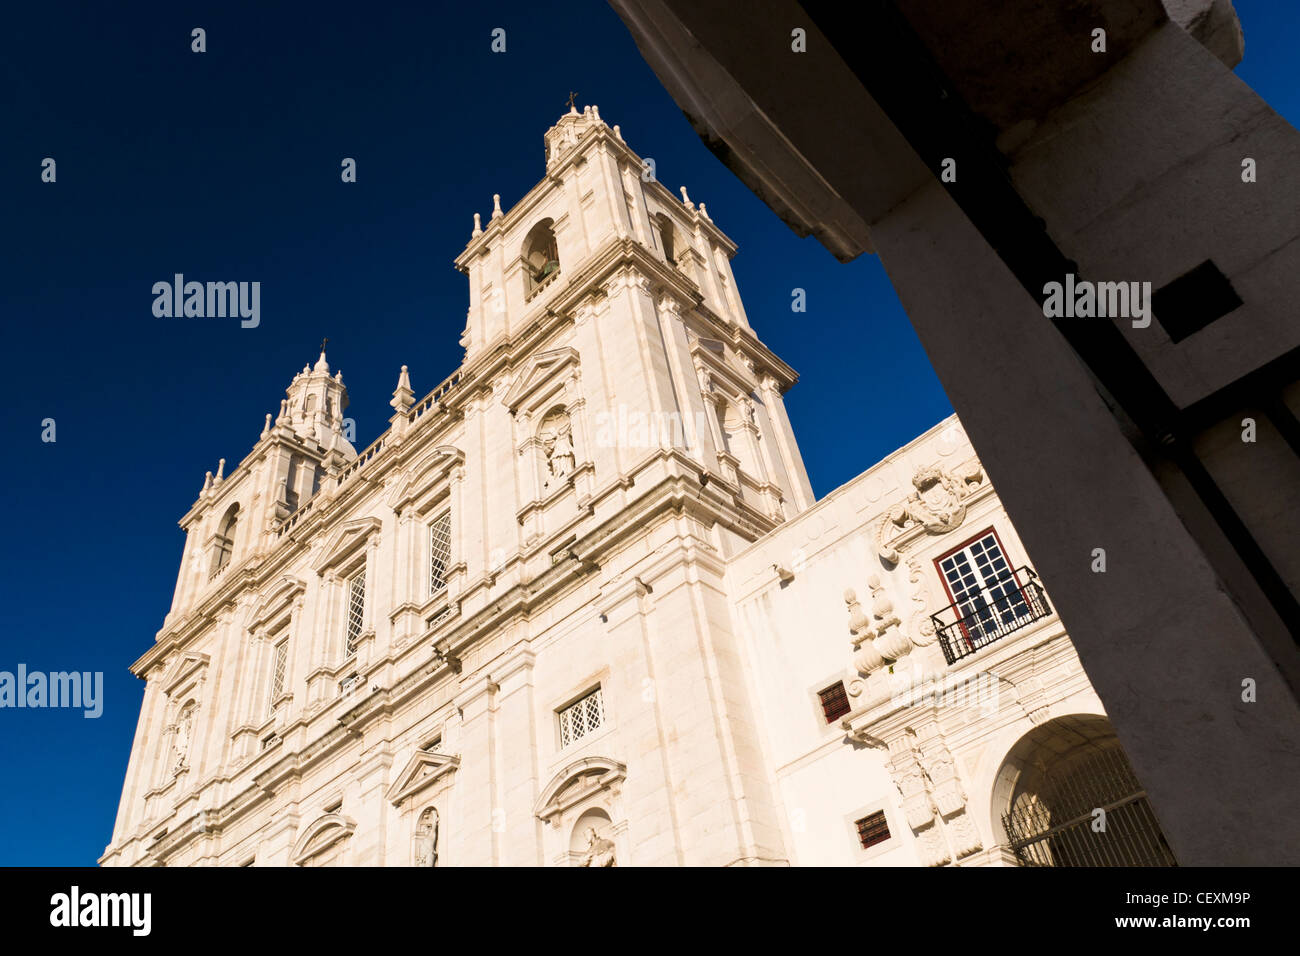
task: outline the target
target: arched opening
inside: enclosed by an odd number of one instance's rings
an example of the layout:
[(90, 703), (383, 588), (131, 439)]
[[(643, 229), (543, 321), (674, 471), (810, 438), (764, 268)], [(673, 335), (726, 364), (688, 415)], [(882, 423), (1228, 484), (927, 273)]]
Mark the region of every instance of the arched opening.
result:
[(534, 225), (526, 235), (522, 247), (521, 257), (523, 261), (526, 279), (526, 291), (529, 296), (537, 291), (551, 279), (560, 269), (558, 250), (552, 219), (546, 218)]
[(671, 264), (676, 264), (676, 256), (680, 250), (676, 241), (675, 231), (672, 221), (667, 215), (660, 213), (657, 217), (657, 225), (662, 247), (666, 260)]
[(1107, 718), (1094, 715), (1079, 715), (1054, 719), (1023, 736), (1010, 751), (996, 779), (992, 805), (1019, 866), (1174, 866), (1178, 864), (1159, 826), (1153, 810)]
[(238, 503), (234, 503), (227, 510), (219, 523), (215, 538), (211, 574), (215, 574), (229, 564), (233, 553), (235, 532), (240, 508)]
[(612, 831), (613, 825), (609, 814), (599, 807), (586, 810), (576, 820), (570, 835), (570, 858), (577, 867), (613, 867), (617, 865), (616, 852)]

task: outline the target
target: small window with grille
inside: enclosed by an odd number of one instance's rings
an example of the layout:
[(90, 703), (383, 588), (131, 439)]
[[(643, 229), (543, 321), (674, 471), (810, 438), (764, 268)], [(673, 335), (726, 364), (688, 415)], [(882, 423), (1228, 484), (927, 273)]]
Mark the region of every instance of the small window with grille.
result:
[(275, 702), (284, 692), (287, 668), (287, 637), (275, 645), (274, 652), (271, 683), (267, 706), (268, 712), (273, 711)]
[(356, 651), (357, 645), (363, 629), (366, 585), (365, 569), (363, 568), (349, 581), (346, 615), (345, 656), (351, 657)]
[(851, 708), (843, 681), (839, 681), (834, 684), (818, 692), (818, 695), (826, 724), (831, 724), (846, 714), (850, 712)]
[(560, 745), (563, 748), (590, 734), (603, 725), (604, 717), (602, 691), (598, 686), (594, 691), (559, 711)]
[(867, 849), (889, 840), (891, 835), (885, 813), (881, 810), (859, 819), (855, 823), (860, 844), (862, 849)]
[(429, 595), (433, 596), (445, 588), (447, 582), (446, 575), (451, 562), (451, 517), (449, 512), (445, 512), (430, 524), (430, 562)]

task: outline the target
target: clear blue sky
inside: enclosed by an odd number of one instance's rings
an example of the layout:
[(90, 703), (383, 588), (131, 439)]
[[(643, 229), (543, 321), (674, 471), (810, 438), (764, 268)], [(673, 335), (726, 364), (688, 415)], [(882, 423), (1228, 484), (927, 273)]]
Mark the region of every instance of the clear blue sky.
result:
[[(786, 400), (817, 496), (822, 496), (947, 415), (951, 410), (876, 258), (840, 265), (812, 239), (798, 239), (706, 150), (643, 61), (617, 16), (604, 3), (300, 4), (270, 2), (44, 3), (10, 4), (0, 18), (0, 109), (5, 131), (0, 157), (0, 314), (5, 330), (1, 489), (10, 544), (0, 557), (0, 669), (103, 671), (105, 710), (97, 721), (73, 711), (0, 710), (0, 864), (93, 864), (109, 839), (144, 686), (126, 668), (150, 646), (170, 603), (184, 537), (177, 524), (222, 456), (233, 466), (248, 452), (290, 380), (328, 335), (330, 361), (349, 387), (360, 448), (383, 431), (399, 367), (407, 364), (420, 396), (457, 367), (467, 304), (466, 280), (450, 264), (469, 238), (473, 212), (489, 214), (494, 191), (508, 208), (543, 175), (542, 133), (562, 114), (570, 89), (601, 110), (674, 192), (682, 184), (741, 248), (733, 264), (752, 323), (764, 341), (803, 375)], [(1236, 0), (1246, 33), (1246, 57), (1238, 72), (1295, 124), (1300, 111), (1294, 62), (1300, 29), (1296, 3)], [(261, 281), (262, 326), (246, 331), (234, 320), (154, 319), (150, 286), (178, 271), (197, 279)], [(338, 165), (344, 156), (358, 159), (358, 184), (342, 185)], [(189, 52), (193, 26), (207, 29), (208, 53)], [(57, 184), (39, 182), (41, 159), (57, 159)], [(793, 287), (807, 289), (808, 313), (790, 314)], [(506, 28), (508, 53), (491, 54), (489, 33)], [(41, 422), (57, 421), (57, 443), (41, 443)]]

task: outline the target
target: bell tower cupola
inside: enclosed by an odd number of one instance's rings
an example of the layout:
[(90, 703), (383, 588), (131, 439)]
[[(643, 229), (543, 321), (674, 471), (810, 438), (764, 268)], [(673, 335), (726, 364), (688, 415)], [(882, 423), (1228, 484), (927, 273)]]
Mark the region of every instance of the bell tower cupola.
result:
[(286, 426), (298, 437), (309, 443), (313, 442), (322, 449), (340, 452), (347, 460), (355, 456), (355, 451), (343, 433), (344, 413), (348, 406), (348, 394), (339, 371), (332, 376), (325, 352), (326, 339), (315, 366), (305, 366), (293, 379), (286, 391), (287, 398), (282, 404), (280, 416), (276, 420), (276, 426)]

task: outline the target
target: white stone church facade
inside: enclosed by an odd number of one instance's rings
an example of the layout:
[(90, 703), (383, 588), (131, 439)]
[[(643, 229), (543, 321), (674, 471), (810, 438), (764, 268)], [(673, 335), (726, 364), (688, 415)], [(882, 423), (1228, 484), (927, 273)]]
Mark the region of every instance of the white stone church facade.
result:
[(248, 456), (227, 476), (221, 467), (181, 522), (187, 536), (172, 607), (154, 644), (132, 667), (147, 685), (106, 865), (950, 865), (1174, 862), (1045, 590), (955, 417), (945, 421), (822, 500), (815, 502), (782, 398), (797, 376), (751, 329), (729, 263), (736, 248), (700, 206), (642, 177), (643, 162), (593, 108), (568, 113), (546, 135), (546, 177), (507, 212), (498, 205), (455, 262), (470, 284), (462, 366), (418, 402), (403, 366), (388, 430), (359, 454), (343, 436), (347, 391), (324, 357), (297, 375)]

